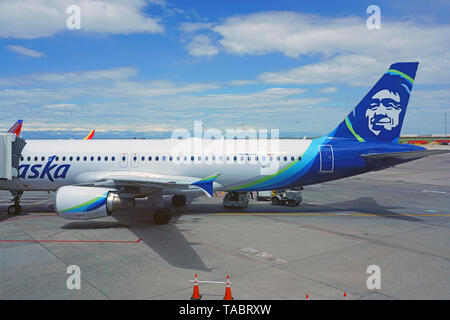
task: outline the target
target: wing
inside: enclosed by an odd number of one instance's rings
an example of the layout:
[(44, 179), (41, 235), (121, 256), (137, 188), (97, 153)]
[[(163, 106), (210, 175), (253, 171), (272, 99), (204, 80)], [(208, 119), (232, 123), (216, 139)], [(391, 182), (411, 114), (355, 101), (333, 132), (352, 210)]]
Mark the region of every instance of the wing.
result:
[(214, 188), (218, 188), (223, 187), (215, 181), (221, 174), (212, 175), (202, 179), (196, 177), (164, 175), (145, 172), (123, 171), (118, 172), (90, 172), (79, 175), (76, 179), (79, 185), (91, 185), (101, 187), (108, 187), (125, 190), (125, 193), (142, 194), (150, 193), (157, 190), (180, 191), (202, 190), (208, 197), (212, 197)]
[(401, 160), (408, 160), (417, 159), (429, 156), (446, 153), (450, 153), (450, 150), (421, 150), (417, 151), (407, 151), (403, 152), (383, 153), (377, 153), (363, 154), (360, 156), (367, 159), (382, 160), (392, 160), (396, 159)]

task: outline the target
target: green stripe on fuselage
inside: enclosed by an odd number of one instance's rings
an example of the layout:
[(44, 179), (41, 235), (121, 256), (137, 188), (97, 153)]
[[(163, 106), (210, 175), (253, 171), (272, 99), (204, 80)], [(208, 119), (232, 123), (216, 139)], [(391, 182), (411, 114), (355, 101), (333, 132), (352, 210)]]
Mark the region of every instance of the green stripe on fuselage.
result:
[(294, 162), (282, 169), (275, 173), (264, 177), (257, 180), (240, 186), (234, 187), (228, 190), (235, 190), (247, 188), (253, 186), (254, 186), (260, 183), (265, 182), (279, 175), (284, 172), (290, 168), (298, 162), (298, 160), (297, 158)]

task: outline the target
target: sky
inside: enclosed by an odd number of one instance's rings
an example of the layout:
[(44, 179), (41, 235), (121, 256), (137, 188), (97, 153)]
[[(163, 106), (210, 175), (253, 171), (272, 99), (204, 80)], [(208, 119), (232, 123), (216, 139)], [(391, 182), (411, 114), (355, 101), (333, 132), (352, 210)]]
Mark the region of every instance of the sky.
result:
[[(204, 129), (279, 129), (281, 136), (316, 136), (329, 133), (344, 119), (393, 62), (416, 61), (420, 63), (401, 134), (444, 134), (444, 112), (450, 112), (450, 4), (446, 1), (305, 1), (291, 0), (269, 1), (244, 1), (88, 0), (0, 0), (0, 125), (6, 130), (18, 119), (24, 119), (23, 134), (24, 138), (80, 138), (96, 128), (96, 138), (165, 137), (177, 129), (193, 130), (195, 121), (202, 121)], [(367, 28), (367, 21), (373, 13), (366, 11), (371, 4), (380, 8), (380, 29)], [(79, 8), (79, 28), (67, 28), (76, 21), (69, 7), (74, 5)]]

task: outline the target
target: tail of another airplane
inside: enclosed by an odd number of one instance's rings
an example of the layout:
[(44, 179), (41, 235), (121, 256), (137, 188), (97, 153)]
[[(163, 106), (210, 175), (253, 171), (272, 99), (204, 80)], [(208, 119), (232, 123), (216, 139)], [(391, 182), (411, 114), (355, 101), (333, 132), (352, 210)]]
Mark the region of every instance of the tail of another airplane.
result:
[(387, 71), (356, 107), (334, 131), (328, 136), (338, 138), (350, 138), (362, 142), (368, 141), (385, 142), (395, 142), (398, 140), (406, 111), (416, 72), (418, 66), (418, 62), (399, 62), (391, 65)]
[(82, 139), (87, 140), (91, 140), (93, 137), (95, 133), (95, 129), (94, 129), (84, 138)]
[(20, 136), (20, 132), (22, 127), (23, 121), (24, 120), (19, 120), (6, 132), (9, 133), (14, 133), (17, 135), (15, 136)]

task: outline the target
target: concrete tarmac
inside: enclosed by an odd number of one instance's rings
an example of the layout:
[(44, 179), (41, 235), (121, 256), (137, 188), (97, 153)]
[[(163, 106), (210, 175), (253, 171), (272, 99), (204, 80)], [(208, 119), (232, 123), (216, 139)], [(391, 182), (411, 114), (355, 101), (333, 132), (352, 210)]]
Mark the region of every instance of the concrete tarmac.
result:
[[(44, 192), (28, 192), (22, 197), (23, 213), (17, 216), (9, 216), (6, 210), (11, 197), (8, 191), (0, 191), (0, 299), (190, 299), (193, 289), (193, 277), (197, 272), (199, 281), (224, 282), (229, 273), (234, 299), (304, 299), (307, 293), (311, 299), (344, 299), (344, 293), (351, 299), (450, 299), (450, 153), (415, 161), (389, 169), (304, 188), (304, 203), (297, 208), (275, 207), (270, 203), (252, 200), (247, 209), (224, 210), (221, 197), (196, 199), (189, 208), (173, 209), (175, 214), (171, 223), (163, 226), (155, 225), (152, 216), (145, 207), (145, 201), (140, 201), (136, 209), (116, 214), (110, 217), (89, 221), (70, 221), (57, 217), (53, 210), (52, 195)], [(204, 300), (221, 300), (225, 291), (225, 284), (201, 282), (199, 288)], [(68, 290), (67, 285), (67, 267), (77, 265), (81, 272), (81, 289)], [(380, 268), (381, 289), (369, 289), (367, 268), (374, 264)]]

